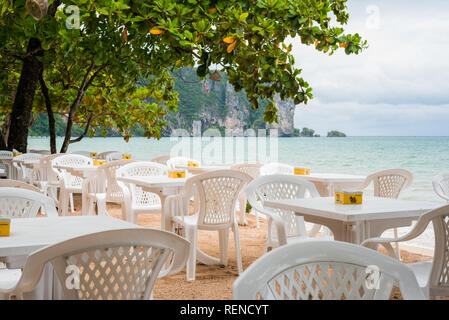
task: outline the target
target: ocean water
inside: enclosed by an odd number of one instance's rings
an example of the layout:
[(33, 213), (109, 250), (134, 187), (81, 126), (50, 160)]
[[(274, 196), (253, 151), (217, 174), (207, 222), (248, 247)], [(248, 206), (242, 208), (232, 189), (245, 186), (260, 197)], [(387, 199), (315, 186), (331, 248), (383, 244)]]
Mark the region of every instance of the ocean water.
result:
[[(292, 165), (311, 168), (312, 172), (321, 173), (328, 172), (367, 175), (376, 171), (393, 168), (403, 168), (413, 172), (414, 180), (412, 186), (401, 193), (400, 199), (423, 200), (444, 204), (445, 202), (434, 193), (432, 186), (432, 178), (440, 173), (449, 171), (449, 137), (393, 137), (297, 138), (258, 139), (253, 138), (163, 138), (160, 141), (137, 137), (130, 139), (127, 144), (122, 138), (86, 138), (79, 142), (70, 146), (69, 151), (85, 150), (99, 153), (104, 151), (115, 150), (132, 154), (134, 159), (151, 159), (157, 156), (184, 150), (184, 155), (198, 158), (200, 154), (205, 162), (212, 164), (237, 162), (247, 160), (257, 160), (268, 161), (272, 160), (287, 163)], [(29, 137), (29, 149), (49, 149), (49, 138)], [(433, 233), (430, 228), (420, 240), (409, 243), (429, 248), (433, 247)], [(400, 228), (401, 235), (410, 228)], [(58, 148), (63, 142), (59, 137), (57, 142)], [(385, 236), (392, 235), (388, 232)]]

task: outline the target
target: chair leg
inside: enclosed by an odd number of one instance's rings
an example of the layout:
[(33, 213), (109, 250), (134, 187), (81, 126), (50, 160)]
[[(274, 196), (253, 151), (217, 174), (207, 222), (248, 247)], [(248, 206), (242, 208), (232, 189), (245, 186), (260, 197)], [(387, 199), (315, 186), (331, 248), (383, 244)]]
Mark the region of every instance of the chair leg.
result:
[(227, 266), (228, 262), (228, 253), (229, 233), (229, 229), (225, 229), (223, 230), (218, 230), (219, 236), (220, 259), (220, 263), (225, 266)]
[[(401, 259), (399, 243), (397, 242), (395, 243), (396, 253), (397, 257), (399, 261), (403, 261)], [(397, 238), (398, 238), (398, 232), (397, 228), (394, 228), (394, 237)]]
[(58, 210), (61, 216), (67, 216), (68, 214), (68, 194), (65, 190), (61, 190), (60, 193), (59, 205)]
[(74, 213), (75, 212), (74, 207), (73, 193), (70, 193), (69, 197), (70, 203), (71, 213)]
[(195, 280), (196, 266), (197, 243), (197, 229), (194, 227), (185, 227), (186, 239), (190, 241), (191, 244), (189, 250), (189, 256), (187, 260), (186, 269), (187, 281), (191, 281)]
[(248, 225), (248, 223), (246, 215), (246, 195), (242, 194), (241, 193), (238, 199), (239, 203), (239, 213), (240, 211), (239, 220), (239, 224), (244, 226)]
[(239, 239), (239, 235), (238, 224), (234, 224), (233, 230), (235, 242), (236, 256), (237, 260), (238, 272), (240, 274), (243, 272), (242, 261), (240, 245)]
[(93, 216), (95, 212), (95, 206), (96, 202), (94, 198), (93, 197), (89, 197), (89, 202), (87, 215), (89, 216)]
[(97, 197), (97, 205), (98, 215), (104, 216), (108, 215), (106, 208), (106, 200), (105, 198), (99, 199)]

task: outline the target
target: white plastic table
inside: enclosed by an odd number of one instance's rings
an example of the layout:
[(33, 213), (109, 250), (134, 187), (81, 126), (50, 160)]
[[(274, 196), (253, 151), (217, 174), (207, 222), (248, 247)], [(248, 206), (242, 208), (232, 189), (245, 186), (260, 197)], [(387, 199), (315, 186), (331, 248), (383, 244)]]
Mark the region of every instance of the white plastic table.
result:
[(309, 181), (314, 183), (319, 193), (322, 197), (327, 197), (333, 195), (336, 188), (356, 188), (361, 185), (362, 185), (366, 178), (366, 176), (360, 175), (345, 174), (335, 173), (312, 173), (309, 175), (297, 175)]
[(228, 170), (232, 167), (228, 166), (220, 166), (216, 165), (218, 166), (200, 166), (196, 167), (184, 166), (176, 166), (177, 169), (187, 170), (189, 173), (194, 174), (199, 174), (212, 171), (219, 170)]
[(269, 201), (265, 201), (264, 206), (294, 211), (296, 215), (303, 216), (306, 221), (326, 226), (333, 232), (335, 240), (344, 241), (359, 244), (368, 238), (379, 237), (385, 230), (397, 227), (401, 227), (410, 226), (412, 222), (417, 219), (424, 213), (439, 206), (438, 204), (429, 202), (419, 201), (400, 200), (374, 197), (363, 197), (363, 205), (347, 205), (335, 204), (335, 197), (319, 197), (315, 198)]
[[(9, 237), (0, 237), (0, 257), (7, 257), (14, 263), (24, 263), (23, 257), (43, 247), (69, 239), (91, 233), (128, 228), (140, 228), (137, 225), (118, 219), (107, 216), (70, 216), (68, 217), (61, 217), (49, 218), (45, 217), (29, 218), (12, 219), (11, 224), (11, 233)], [(59, 299), (62, 291), (58, 284), (53, 282), (53, 270), (48, 263), (41, 278), (39, 286), (44, 286), (44, 292), (42, 297), (34, 292), (24, 297), (27, 299)], [(15, 265), (13, 268), (24, 267)]]
[[(88, 211), (88, 179), (93, 176), (99, 173), (100, 166), (94, 166), (76, 167), (57, 165), (53, 166), (58, 169), (67, 171), (74, 176), (77, 176), (83, 179), (82, 186), (82, 204), (81, 215), (87, 215)], [(105, 189), (105, 183), (98, 185), (97, 189), (105, 193), (104, 187)], [(101, 181), (105, 182), (106, 178), (104, 175), (103, 179), (99, 179), (100, 183)]]

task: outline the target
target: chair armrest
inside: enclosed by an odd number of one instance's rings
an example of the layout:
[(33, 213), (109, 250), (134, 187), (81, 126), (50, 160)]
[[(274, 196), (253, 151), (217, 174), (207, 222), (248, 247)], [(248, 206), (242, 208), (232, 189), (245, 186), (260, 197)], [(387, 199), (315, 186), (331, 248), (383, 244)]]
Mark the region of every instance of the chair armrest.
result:
[(396, 254), (391, 245), (391, 242), (399, 242), (401, 238), (371, 238), (364, 241), (363, 241), (361, 245), (369, 248), (373, 248), (374, 246), (381, 245), (386, 249), (388, 253), (391, 257), (396, 259), (398, 258)]

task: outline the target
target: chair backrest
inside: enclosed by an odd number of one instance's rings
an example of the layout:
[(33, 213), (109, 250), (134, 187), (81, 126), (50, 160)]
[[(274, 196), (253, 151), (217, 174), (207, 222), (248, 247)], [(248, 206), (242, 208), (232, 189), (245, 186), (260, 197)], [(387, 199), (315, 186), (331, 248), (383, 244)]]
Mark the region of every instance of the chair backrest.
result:
[(412, 173), (407, 170), (403, 169), (389, 169), (374, 173), (370, 175), (366, 178), (364, 183), (361, 188), (363, 189), (367, 187), (372, 181), (374, 185), (374, 196), (378, 197), (391, 198), (397, 199), (401, 191), (407, 188), (411, 185), (413, 181), (413, 177)]
[(245, 173), (249, 175), (254, 179), (258, 178), (260, 175), (260, 171), (261, 167), (265, 164), (261, 163), (252, 163), (248, 162), (246, 163), (242, 163), (236, 164), (231, 167), (232, 170), (237, 170)]
[[(21, 279), (15, 289), (16, 294), (32, 291), (38, 283), (47, 262), (52, 262), (57, 277), (62, 285), (64, 299), (97, 300), (116, 300), (121, 299), (146, 300), (150, 299), (155, 282), (166, 262), (171, 258), (171, 264), (170, 275), (178, 272), (184, 268), (189, 248), (189, 242), (173, 233), (147, 228), (131, 228), (94, 233), (64, 241), (44, 248), (34, 252), (27, 258)], [(71, 282), (72, 286), (65, 285), (71, 280), (69, 276), (75, 273), (79, 275), (75, 281)]]
[(67, 185), (82, 185), (82, 180), (80, 177), (74, 176), (64, 170), (59, 169), (54, 166), (69, 166), (74, 168), (79, 167), (84, 167), (93, 166), (93, 159), (79, 154), (66, 154), (52, 159), (51, 162), (53, 172), (58, 176), (58, 179), (63, 179)]
[(123, 155), (125, 155), (121, 152), (111, 152), (105, 156), (105, 160), (108, 162), (119, 160), (123, 159)]
[(41, 158), (40, 163), (40, 164), (42, 175), (40, 180), (48, 181), (50, 182), (54, 182), (58, 181), (58, 177), (55, 170), (53, 170), (52, 164), (52, 160), (58, 157), (65, 155), (66, 154), (60, 153), (58, 154), (54, 154), (46, 156)]
[(39, 188), (36, 187), (32, 185), (21, 181), (8, 179), (0, 179), (0, 187), (2, 188), (6, 187), (7, 188), (20, 188), (30, 190), (36, 192), (40, 192)]
[(198, 225), (205, 227), (209, 226), (216, 227), (220, 225), (225, 226), (234, 224), (234, 219), (236, 202), (241, 191), (248, 182), (253, 179), (245, 173), (233, 170), (217, 170), (194, 176), (188, 179), (185, 187), (186, 193), (191, 193), (194, 189), (198, 192), (199, 200)]
[(90, 151), (73, 151), (75, 152), (71, 152), (70, 154), (77, 155), (82, 155), (88, 157), (90, 157), (91, 153)]
[[(269, 175), (260, 177), (252, 181), (246, 188), (248, 202), (256, 210), (262, 213), (267, 214), (275, 213), (284, 220), (287, 233), (288, 236), (294, 236), (302, 234), (305, 234), (304, 225), (301, 219), (295, 215), (295, 213), (291, 211), (264, 207), (264, 202), (268, 200), (276, 200), (299, 199), (310, 197), (319, 197), (319, 194), (314, 184), (300, 177), (291, 175), (276, 174), (278, 175)], [(274, 228), (270, 228), (269, 233), (273, 236)]]
[(443, 199), (447, 201), (449, 201), (449, 173), (441, 173), (434, 178), (432, 182), (435, 193)]
[(26, 160), (24, 161), (31, 160), (40, 160), (42, 158), (42, 154), (34, 153), (27, 153), (19, 155), (14, 158), (16, 160)]
[(282, 163), (274, 162), (263, 165), (260, 169), (260, 174), (261, 176), (278, 174), (289, 175), (293, 175), (294, 173), (294, 167), (290, 165)]
[(54, 202), (52, 199), (39, 192), (37, 192), (26, 189), (14, 187), (2, 187), (0, 190), (0, 214), (6, 215), (12, 218), (26, 218), (35, 217), (42, 206), (47, 217), (58, 217)]
[(106, 156), (111, 153), (115, 153), (120, 151), (107, 151), (105, 152), (99, 153), (98, 155), (98, 159), (102, 159), (106, 160)]
[(167, 165), (167, 161), (172, 157), (169, 155), (164, 155), (156, 157), (151, 160), (152, 162), (156, 162), (164, 165)]
[(166, 163), (167, 163), (167, 167), (171, 168), (175, 168), (180, 166), (184, 167), (188, 166), (189, 161), (190, 162), (193, 162), (199, 164), (200, 164), (200, 162), (196, 160), (190, 158), (184, 157), (173, 157), (169, 159), (168, 159)]
[(0, 159), (12, 159), (13, 157), (13, 152), (6, 150), (0, 150)]
[(325, 300), (389, 300), (393, 286), (397, 280), (404, 299), (425, 299), (412, 270), (407, 266), (392, 258), (363, 247), (348, 243), (336, 241), (308, 240), (285, 245), (262, 256), (246, 269), (233, 284), (233, 298), (239, 300), (253, 300), (257, 299), (270, 300), (308, 300), (312, 299)]
[[(153, 162), (147, 161), (137, 161), (125, 165), (116, 170), (116, 177), (137, 177), (160, 176), (167, 176), (168, 172), (167, 167), (161, 164)], [(143, 191), (141, 188), (131, 184), (129, 188), (133, 205), (139, 204), (145, 206), (152, 205), (160, 202), (159, 196), (154, 193)], [(123, 191), (126, 186), (123, 182), (118, 181), (117, 184)]]
[(122, 159), (122, 160), (113, 161), (102, 165), (100, 168), (105, 174), (106, 178), (106, 185), (107, 201), (115, 202), (119, 202), (123, 201), (123, 194), (122, 190), (117, 182), (116, 175), (116, 171), (120, 168), (128, 164), (135, 162), (135, 160), (126, 160)]

